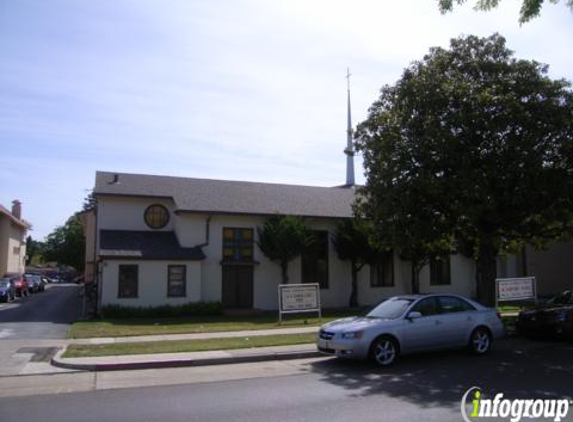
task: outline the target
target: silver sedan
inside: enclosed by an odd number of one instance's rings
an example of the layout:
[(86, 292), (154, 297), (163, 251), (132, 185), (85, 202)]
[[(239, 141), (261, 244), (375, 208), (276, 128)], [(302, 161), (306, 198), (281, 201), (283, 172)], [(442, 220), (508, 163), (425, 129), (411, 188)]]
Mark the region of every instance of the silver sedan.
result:
[(320, 352), (338, 357), (362, 359), (370, 358), (376, 363), (383, 366), (391, 365), (401, 354), (468, 346), (473, 353), (480, 355), (487, 353), (491, 347), (493, 340), (502, 337), (504, 333), (504, 327), (499, 315), (494, 310), (462, 296), (434, 294), (430, 295), (407, 295), (393, 297), (383, 302), (363, 317), (352, 317), (334, 321), (323, 326), (317, 336), (317, 347)]

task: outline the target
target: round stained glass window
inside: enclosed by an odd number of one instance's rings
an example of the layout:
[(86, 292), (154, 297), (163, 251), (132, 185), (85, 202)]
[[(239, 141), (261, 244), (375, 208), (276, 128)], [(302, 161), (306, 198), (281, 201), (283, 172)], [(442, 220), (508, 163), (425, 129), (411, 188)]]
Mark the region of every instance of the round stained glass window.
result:
[(155, 229), (160, 229), (164, 227), (168, 224), (170, 216), (169, 217), (169, 212), (165, 206), (159, 204), (155, 204), (149, 206), (145, 211), (144, 216), (145, 222), (150, 228)]

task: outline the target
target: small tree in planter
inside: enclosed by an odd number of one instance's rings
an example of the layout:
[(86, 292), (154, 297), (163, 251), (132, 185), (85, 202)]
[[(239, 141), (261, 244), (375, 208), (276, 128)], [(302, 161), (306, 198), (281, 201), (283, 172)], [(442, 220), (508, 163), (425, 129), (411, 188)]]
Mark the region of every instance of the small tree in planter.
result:
[(315, 241), (310, 230), (306, 226), (301, 218), (289, 215), (278, 215), (270, 218), (266, 221), (263, 227), (257, 229), (259, 238), (257, 245), (266, 257), (280, 265), (281, 271), (282, 283), (287, 284), (289, 279), (288, 274), (288, 263), (304, 252)]

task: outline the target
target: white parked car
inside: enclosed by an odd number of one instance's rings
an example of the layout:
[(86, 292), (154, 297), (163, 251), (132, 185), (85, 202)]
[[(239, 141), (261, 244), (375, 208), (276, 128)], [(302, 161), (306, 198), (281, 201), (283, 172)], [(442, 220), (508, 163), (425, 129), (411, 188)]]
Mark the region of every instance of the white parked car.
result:
[(342, 358), (371, 359), (379, 365), (386, 366), (394, 363), (400, 354), (468, 346), (474, 354), (482, 355), (488, 352), (494, 339), (502, 337), (504, 333), (504, 327), (500, 317), (494, 309), (488, 308), (470, 299), (457, 295), (441, 294), (407, 295), (393, 297), (383, 302), (363, 317), (352, 317), (334, 321), (322, 326), (317, 336), (317, 347), (320, 352)]

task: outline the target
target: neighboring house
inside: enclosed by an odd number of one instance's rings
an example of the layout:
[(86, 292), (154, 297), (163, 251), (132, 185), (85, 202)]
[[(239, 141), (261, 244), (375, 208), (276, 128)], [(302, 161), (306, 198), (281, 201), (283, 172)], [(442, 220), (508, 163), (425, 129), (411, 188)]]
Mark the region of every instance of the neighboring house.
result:
[(95, 281), (96, 252), (95, 237), (96, 232), (95, 225), (95, 211), (93, 210), (88, 210), (78, 213), (79, 221), (82, 227), (83, 232), (85, 236), (86, 247), (85, 254), (84, 281), (86, 283), (91, 283)]
[(15, 199), (12, 204), (12, 210), (10, 211), (0, 204), (0, 277), (6, 273), (23, 273), (25, 270), (26, 244), (26, 237), (27, 231), (32, 227), (29, 223), (22, 219), (22, 210), (21, 203)]
[[(95, 245), (96, 278), (99, 288), (100, 305), (152, 306), (200, 301), (221, 301), (226, 307), (239, 308), (277, 309), (277, 287), (281, 279), (279, 265), (268, 260), (257, 246), (257, 228), (262, 226), (268, 217), (278, 214), (303, 216), (308, 227), (314, 231), (319, 248), (291, 262), (289, 266), (289, 283), (318, 282), (321, 286), (321, 299), (323, 307), (343, 307), (348, 305), (351, 286), (350, 262), (339, 260), (331, 240), (338, 220), (351, 217), (355, 190), (352, 184), (333, 188), (185, 178), (102, 172), (97, 172), (94, 195), (97, 200), (93, 230), (96, 234)], [(384, 298), (410, 291), (410, 264), (399, 259), (397, 252), (381, 257), (380, 263), (363, 269), (359, 275), (359, 301), (361, 305), (375, 304)], [(421, 272), (420, 291), (425, 292), (449, 292), (475, 296), (475, 266), (473, 261), (458, 254), (445, 261), (435, 261)]]

